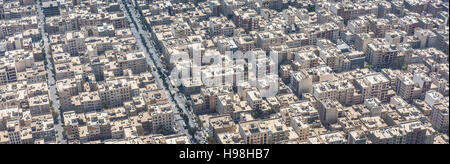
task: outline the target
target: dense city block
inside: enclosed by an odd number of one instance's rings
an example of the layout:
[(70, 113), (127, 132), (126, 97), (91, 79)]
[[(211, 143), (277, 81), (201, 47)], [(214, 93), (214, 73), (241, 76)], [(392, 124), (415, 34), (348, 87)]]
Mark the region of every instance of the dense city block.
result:
[(449, 144), (449, 0), (0, 0), (0, 144)]

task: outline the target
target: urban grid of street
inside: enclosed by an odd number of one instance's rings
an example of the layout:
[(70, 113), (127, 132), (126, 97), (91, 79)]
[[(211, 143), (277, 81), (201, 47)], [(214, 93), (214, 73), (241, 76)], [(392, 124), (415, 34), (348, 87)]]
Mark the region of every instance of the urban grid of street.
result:
[(0, 144), (385, 144), (448, 144), (449, 83), (448, 42), (449, 24), (448, 1), (412, 0), (390, 1), (385, 0), (367, 1), (262, 0), (256, 1), (212, 0), (203, 1), (193, 0), (182, 1), (167, 0), (0, 0)]

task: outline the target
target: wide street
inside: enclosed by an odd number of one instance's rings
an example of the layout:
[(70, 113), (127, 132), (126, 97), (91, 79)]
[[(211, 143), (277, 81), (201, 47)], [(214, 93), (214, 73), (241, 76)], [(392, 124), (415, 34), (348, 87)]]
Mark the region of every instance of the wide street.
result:
[(57, 123), (55, 124), (56, 136), (56, 143), (66, 143), (66, 142), (63, 136), (63, 129), (64, 131), (63, 123), (61, 118), (61, 114), (59, 108), (60, 107), (59, 100), (56, 90), (56, 83), (54, 75), (52, 71), (54, 69), (53, 65), (51, 61), (52, 56), (51, 54), (49, 42), (48, 35), (45, 31), (45, 16), (43, 13), (42, 6), (42, 2), (41, 4), (40, 1), (37, 4), (37, 8), (39, 19), (39, 26), (43, 41), (44, 41), (44, 49), (46, 56), (47, 65), (46, 66), (47, 78), (49, 93), (49, 97), (52, 103), (54, 110), (57, 114)]
[[(167, 96), (174, 110), (176, 114), (175, 118), (176, 122), (176, 129), (179, 133), (183, 133), (189, 136), (188, 129), (185, 129), (185, 123), (181, 116), (176, 107), (178, 103), (178, 106), (182, 109), (183, 113), (187, 116), (189, 121), (190, 127), (195, 128), (199, 128), (194, 118), (195, 116), (190, 110), (185, 107), (187, 101), (184, 95), (180, 94), (177, 90), (179, 90), (171, 84), (169, 80), (168, 82), (167, 80), (168, 88), (164, 87), (163, 80), (155, 69), (158, 68), (163, 72), (167, 72), (161, 61), (161, 57), (150, 40), (148, 31), (143, 30), (138, 14), (134, 8), (134, 6), (130, 4), (127, 4), (128, 8), (130, 9), (131, 17), (127, 12), (121, 0), (119, 1), (121, 8), (125, 13), (130, 22), (135, 21), (138, 27), (134, 27), (134, 23), (130, 23), (130, 27), (133, 34), (140, 48), (144, 50), (146, 46), (143, 45), (141, 35), (146, 43), (148, 48), (148, 52), (144, 51), (146, 54), (147, 63), (148, 63), (159, 87), (164, 88)], [(196, 140), (200, 143), (206, 143), (206, 138), (203, 131), (196, 131), (201, 133), (195, 134), (200, 136), (196, 137)], [(152, 55), (155, 60), (155, 62), (152, 61), (150, 55)], [(170, 94), (174, 94), (173, 99), (171, 98)], [(166, 78), (169, 79), (169, 77)]]

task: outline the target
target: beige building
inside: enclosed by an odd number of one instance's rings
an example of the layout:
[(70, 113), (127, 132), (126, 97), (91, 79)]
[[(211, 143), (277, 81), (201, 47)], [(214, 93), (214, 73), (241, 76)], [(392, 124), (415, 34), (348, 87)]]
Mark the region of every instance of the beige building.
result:
[(80, 109), (85, 112), (93, 111), (97, 111), (101, 109), (102, 107), (102, 102), (98, 93), (99, 92), (83, 92), (76, 96), (73, 96), (71, 100), (72, 104), (72, 105), (75, 110)]
[(237, 128), (237, 126), (229, 115), (221, 115), (217, 116), (214, 116), (209, 118), (209, 127), (213, 130), (213, 134), (216, 139), (216, 140), (220, 140), (219, 134), (226, 133), (232, 133), (236, 132)]
[(372, 98), (376, 98), (383, 102), (388, 100), (388, 96), (387, 95), (390, 88), (389, 86), (389, 82), (390, 82), (386, 77), (379, 73), (374, 75), (366, 76), (364, 78), (355, 80), (355, 88), (356, 88), (361, 91), (362, 97), (364, 99)]
[(290, 126), (293, 127), (293, 128), (297, 134), (299, 138), (298, 140), (301, 142), (303, 142), (307, 140), (310, 135), (310, 126), (307, 124), (305, 124), (300, 116), (296, 117), (294, 117), (290, 119)]
[(48, 95), (42, 95), (40, 96), (30, 97), (28, 100), (29, 105), (29, 109), (31, 113), (31, 115), (36, 116), (50, 113), (50, 101)]
[(78, 140), (80, 139), (79, 124), (79, 119), (77, 115), (74, 111), (70, 111), (68, 112), (64, 112), (63, 117), (64, 115), (64, 127), (66, 134), (67, 139), (70, 141), (74, 140)]
[(209, 27), (209, 31), (212, 36), (221, 35), (228, 36), (232, 36), (234, 35), (235, 27), (236, 27), (233, 22), (229, 21), (226, 17), (214, 17), (216, 18), (211, 18), (208, 25)]
[(354, 95), (356, 91), (355, 87), (352, 83), (347, 80), (339, 80), (341, 81), (336, 81), (324, 82), (313, 84), (312, 93), (317, 100), (331, 99), (339, 101), (341, 104), (346, 105), (352, 105), (353, 103)]
[(152, 122), (153, 131), (154, 130), (156, 130), (162, 127), (162, 128), (167, 129), (172, 129), (175, 123), (174, 115), (172, 107), (171, 108), (170, 104), (166, 104), (164, 105), (152, 106), (149, 108), (150, 118)]
[(375, 130), (368, 132), (368, 140), (373, 144), (429, 144), (433, 143), (435, 134), (434, 129), (425, 126), (419, 121), (413, 122), (402, 124), (398, 126)]
[[(95, 113), (86, 113), (85, 115), (86, 119), (86, 123), (88, 135), (88, 139), (91, 141), (103, 139), (110, 139), (112, 135), (111, 134), (111, 124), (107, 113), (97, 113), (93, 112)], [(80, 139), (81, 141), (81, 137), (80, 135)]]
[(226, 87), (203, 87), (205, 88), (201, 88), (200, 93), (202, 95), (205, 106), (204, 111), (204, 113), (211, 113), (216, 111), (218, 103), (218, 96), (224, 94), (229, 94), (231, 91), (231, 89)]
[(298, 62), (299, 66), (300, 66), (299, 69), (306, 68), (313, 68), (318, 66), (320, 62), (319, 63), (320, 59), (313, 51), (309, 51), (305, 52), (300, 52), (295, 54), (295, 61)]
[(82, 91), (82, 86), (81, 81), (82, 80), (74, 78), (76, 79), (66, 79), (57, 81), (56, 86), (57, 89), (59, 94), (60, 109), (63, 111), (71, 110), (72, 108), (72, 97), (76, 95), (78, 95), (78, 93)]
[(367, 48), (365, 52), (366, 56), (366, 61), (371, 65), (375, 67), (386, 67), (391, 66), (394, 64), (399, 64), (395, 62), (397, 60), (397, 56), (399, 52), (398, 48), (396, 46), (389, 43), (384, 39), (376, 39), (367, 45)]
[(348, 141), (347, 140), (344, 135), (338, 132), (334, 132), (336, 133), (331, 133), (323, 134), (315, 136), (308, 138), (307, 144), (347, 144)]
[(412, 99), (420, 98), (419, 97), (419, 93), (420, 93), (419, 89), (411, 78), (407, 77), (408, 76), (399, 77), (399, 78), (397, 90), (398, 95), (400, 96), (407, 101), (412, 101)]
[(262, 100), (263, 101), (259, 92), (257, 91), (251, 91), (247, 92), (246, 96), (247, 102), (250, 107), (255, 110), (260, 110), (262, 104)]
[(12, 60), (12, 63), (5, 63), (8, 61), (2, 61), (1, 59), (3, 58), (0, 58), (0, 82), (0, 86), (9, 83), (17, 81), (17, 72), (14, 64)]
[(297, 96), (302, 97), (302, 94), (307, 93), (311, 93), (313, 88), (312, 85), (312, 79), (307, 73), (303, 71), (298, 71), (300, 72), (295, 72), (291, 74), (291, 77), (290, 82), (291, 87), (296, 94)]
[(3, 137), (5, 141), (0, 141), (1, 142), (6, 142), (8, 139), (9, 141), (8, 145), (9, 144), (31, 144), (33, 143), (33, 139), (30, 127), (27, 127), (21, 126), (19, 122), (21, 120), (9, 120), (7, 124), (7, 136), (8, 137), (4, 136)]
[(257, 34), (257, 47), (262, 49), (264, 51), (268, 51), (270, 47), (280, 46), (286, 42), (287, 38), (281, 31), (275, 31), (271, 32), (262, 32)]
[(206, 104), (204, 98), (201, 94), (194, 94), (190, 96), (191, 98), (191, 105), (193, 109), (193, 112), (197, 114), (199, 114), (206, 113), (204, 112), (208, 109), (206, 109)]
[(237, 46), (238, 46), (238, 50), (242, 51), (244, 54), (248, 51), (255, 49), (256, 45), (255, 47), (255, 42), (252, 37), (248, 36), (242, 36), (240, 37), (239, 37), (234, 40)]
[(270, 120), (257, 120), (246, 122), (241, 122), (239, 126), (239, 132), (244, 141), (245, 144), (275, 144), (283, 141), (288, 140), (288, 135), (289, 131), (286, 125), (281, 123), (279, 119), (274, 119)]
[(324, 99), (320, 101), (319, 102), (319, 115), (320, 119), (323, 124), (323, 125), (327, 125), (331, 124), (336, 123), (339, 116), (342, 115), (342, 114), (344, 110), (343, 106), (337, 101), (333, 99)]
[(221, 114), (229, 114), (233, 112), (233, 103), (232, 98), (228, 95), (221, 95), (217, 97), (217, 108), (216, 108), (218, 113)]
[[(430, 121), (436, 129), (438, 131), (440, 131), (444, 133), (448, 133), (449, 127), (449, 110), (448, 106), (443, 105), (444, 104), (441, 104), (434, 106), (432, 112)], [(448, 101), (447, 104), (448, 105)]]
[(252, 121), (250, 122), (240, 123), (239, 127), (239, 131), (243, 139), (245, 144), (269, 144), (269, 136), (270, 134), (268, 129), (265, 125), (260, 123), (260, 121)]
[(350, 69), (350, 60), (346, 58), (347, 57), (343, 54), (342, 54), (340, 50), (336, 48), (326, 47), (325, 46), (323, 50), (320, 50), (319, 55), (320, 57), (326, 65), (330, 67), (333, 71), (338, 72), (340, 72), (345, 71)]
[(377, 116), (381, 116), (382, 110), (383, 112), (383, 107), (381, 103), (381, 101), (376, 98), (368, 98), (370, 99), (366, 99), (364, 100), (364, 104), (370, 111), (370, 116), (372, 117)]
[(68, 32), (70, 33), (66, 33), (64, 40), (65, 44), (64, 43), (64, 48), (65, 52), (67, 52), (71, 54), (77, 54), (85, 51), (86, 50), (86, 46), (84, 41), (85, 37), (83, 33), (81, 32)]
[(131, 69), (133, 73), (133, 74), (137, 74), (148, 71), (147, 70), (147, 65), (145, 56), (143, 52), (139, 52), (135, 53), (129, 53), (117, 55), (117, 61), (118, 65), (122, 70)]
[(132, 97), (138, 95), (139, 93), (139, 89), (137, 84), (136, 81), (129, 81), (125, 79), (119, 79), (111, 81), (107, 81), (104, 83), (99, 85), (98, 91), (102, 102), (102, 106), (107, 108), (120, 106), (124, 103), (123, 102), (131, 100)]

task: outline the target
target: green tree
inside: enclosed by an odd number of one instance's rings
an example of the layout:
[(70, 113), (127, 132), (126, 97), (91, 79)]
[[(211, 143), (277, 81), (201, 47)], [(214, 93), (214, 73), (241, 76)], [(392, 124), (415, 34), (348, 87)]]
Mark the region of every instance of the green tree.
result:
[(203, 125), (202, 126), (202, 121), (197, 117), (195, 117), (195, 120), (198, 125), (198, 126), (202, 127)]
[(76, 108), (75, 113), (79, 113), (77, 114), (81, 113), (85, 112), (81, 109), (77, 109)]
[(216, 143), (213, 137), (209, 136), (208, 135), (207, 140), (208, 144), (216, 144)]
[(191, 103), (190, 102), (186, 102), (185, 105), (188, 109), (191, 107)]
[(270, 115), (278, 113), (277, 112), (277, 110), (273, 109), (270, 109), (268, 114)]
[(156, 130), (155, 133), (158, 134), (168, 135), (175, 134), (175, 132), (171, 129), (164, 128), (163, 126), (159, 126)]
[(263, 115), (263, 111), (259, 109), (256, 109), (251, 111), (251, 115), (255, 118), (262, 118), (264, 114)]
[(194, 136), (198, 129), (193, 127), (192, 127), (188, 129), (188, 133), (192, 136)]
[(407, 70), (408, 69), (408, 65), (404, 65), (400, 68), (403, 70)]
[(63, 138), (67, 138), (67, 133), (65, 128), (64, 127), (62, 132)]

